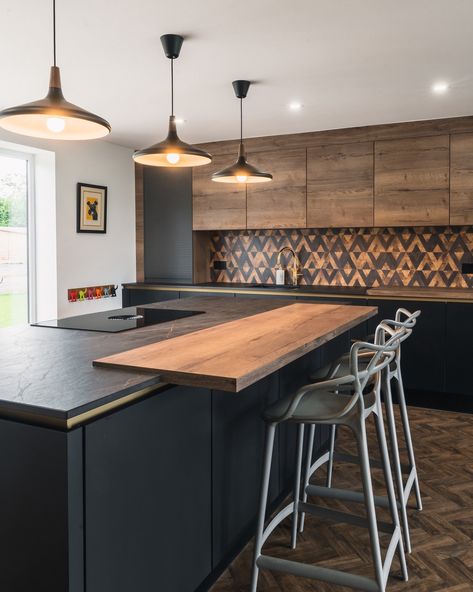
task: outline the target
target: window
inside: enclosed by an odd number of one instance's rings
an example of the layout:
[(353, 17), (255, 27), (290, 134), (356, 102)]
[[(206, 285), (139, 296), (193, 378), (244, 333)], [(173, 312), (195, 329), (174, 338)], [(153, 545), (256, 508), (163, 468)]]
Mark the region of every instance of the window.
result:
[(35, 293), (32, 269), (34, 265), (33, 237), (34, 225), (34, 212), (32, 195), (33, 191), (33, 176), (32, 157), (22, 153), (0, 150), (0, 328), (27, 323), (35, 318)]

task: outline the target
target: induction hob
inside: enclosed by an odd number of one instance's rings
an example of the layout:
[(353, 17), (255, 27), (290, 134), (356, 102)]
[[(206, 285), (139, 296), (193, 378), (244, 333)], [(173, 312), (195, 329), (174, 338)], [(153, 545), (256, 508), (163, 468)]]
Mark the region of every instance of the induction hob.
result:
[(46, 321), (32, 324), (32, 326), (104, 332), (116, 333), (153, 325), (177, 320), (195, 315), (204, 314), (204, 311), (193, 311), (138, 307), (129, 307), (125, 308)]

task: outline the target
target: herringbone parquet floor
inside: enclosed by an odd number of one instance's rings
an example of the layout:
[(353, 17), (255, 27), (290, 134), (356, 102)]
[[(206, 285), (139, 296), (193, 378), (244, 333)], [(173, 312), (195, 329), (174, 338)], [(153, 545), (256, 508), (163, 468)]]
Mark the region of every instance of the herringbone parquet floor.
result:
[[(408, 556), (409, 582), (401, 582), (399, 563), (395, 557), (387, 588), (388, 592), (473, 592), (473, 415), (414, 408), (410, 408), (411, 423), (423, 498), (424, 510), (419, 513), (414, 507), (414, 496), (411, 497), (410, 524), (413, 552)], [(307, 520), (305, 532), (299, 536), (297, 549), (293, 551), (289, 548), (290, 532), (290, 520), (285, 520), (272, 535), (264, 548), (267, 554), (344, 570), (372, 577), (367, 530), (344, 524), (327, 524), (310, 515)], [(265, 571), (260, 574), (258, 592), (341, 592), (349, 589), (287, 575)], [(249, 544), (226, 571), (212, 588), (210, 592), (247, 592), (250, 573), (252, 544)], [(355, 466), (340, 463), (335, 465), (334, 486), (361, 490), (358, 471)], [(353, 443), (349, 431), (340, 430), (336, 450), (354, 452)], [(375, 493), (383, 493), (381, 472), (375, 470), (373, 474)], [(360, 506), (325, 502), (333, 507), (363, 512)], [(369, 433), (372, 453), (377, 452), (372, 426)], [(385, 519), (389, 516), (379, 509), (378, 518)], [(313, 480), (322, 483), (324, 474)]]

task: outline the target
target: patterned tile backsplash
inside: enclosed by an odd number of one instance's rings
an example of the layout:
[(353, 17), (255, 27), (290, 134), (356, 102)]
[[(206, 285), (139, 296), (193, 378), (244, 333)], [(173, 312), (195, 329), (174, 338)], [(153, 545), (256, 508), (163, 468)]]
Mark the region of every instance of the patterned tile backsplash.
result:
[[(277, 253), (283, 246), (290, 246), (296, 251), (301, 261), (303, 275), (299, 283), (306, 285), (358, 286), (367, 287), (432, 287), (473, 288), (473, 275), (461, 275), (461, 262), (473, 262), (473, 226), (456, 227), (368, 228), (271, 230), (214, 231), (211, 238), (210, 268), (212, 281), (225, 282), (275, 283), (275, 273)], [(227, 260), (227, 270), (213, 270), (213, 263), (217, 260)]]

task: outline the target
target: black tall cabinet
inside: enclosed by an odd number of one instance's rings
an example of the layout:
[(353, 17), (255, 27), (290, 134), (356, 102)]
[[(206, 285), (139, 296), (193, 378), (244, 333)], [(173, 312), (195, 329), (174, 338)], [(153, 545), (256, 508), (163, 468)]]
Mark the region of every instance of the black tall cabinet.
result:
[(192, 173), (190, 168), (182, 168), (150, 167), (143, 167), (144, 244), (144, 269), (145, 279), (179, 282), (192, 282), (193, 257), (192, 242)]

